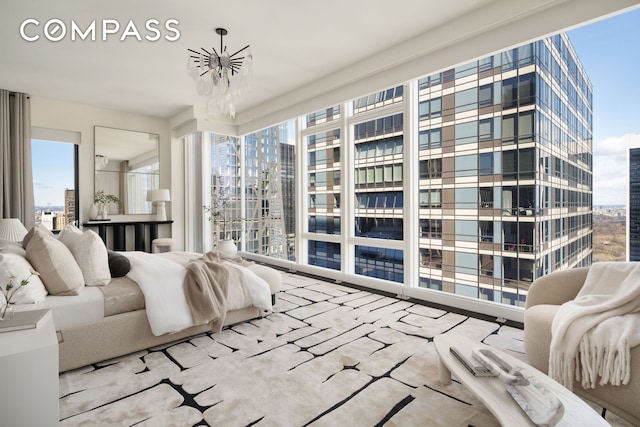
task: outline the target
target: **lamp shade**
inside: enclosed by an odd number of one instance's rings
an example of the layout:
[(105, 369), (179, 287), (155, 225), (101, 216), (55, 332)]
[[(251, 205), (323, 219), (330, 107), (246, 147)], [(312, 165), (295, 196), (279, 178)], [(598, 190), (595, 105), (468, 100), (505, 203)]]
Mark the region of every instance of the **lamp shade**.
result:
[(0, 240), (5, 240), (15, 242), (21, 241), (28, 232), (20, 220), (16, 218), (4, 218), (0, 220)]
[(170, 190), (168, 189), (154, 189), (156, 190), (151, 190), (148, 192), (147, 199), (154, 202), (159, 201), (170, 201)]

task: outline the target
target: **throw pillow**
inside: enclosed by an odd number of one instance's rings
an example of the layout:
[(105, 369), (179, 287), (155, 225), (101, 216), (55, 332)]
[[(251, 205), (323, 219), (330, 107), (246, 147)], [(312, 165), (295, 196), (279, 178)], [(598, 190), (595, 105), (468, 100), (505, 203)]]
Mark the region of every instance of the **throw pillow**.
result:
[(82, 272), (71, 252), (64, 244), (56, 239), (49, 231), (49, 234), (34, 226), (34, 232), (27, 245), (26, 250), (27, 258), (36, 270), (40, 273), (40, 277), (48, 292), (53, 295), (78, 295), (77, 290), (85, 285)]
[[(12, 282), (15, 286), (19, 286), (22, 280), (28, 279), (29, 284), (16, 290), (11, 302), (18, 304), (36, 303), (44, 300), (48, 293), (41, 279), (36, 275), (30, 276), (32, 270), (35, 270), (24, 256), (10, 252), (4, 252), (4, 248), (0, 254), (0, 286), (4, 289), (13, 276)], [(1, 300), (4, 301), (4, 296)]]
[(5, 240), (0, 240), (0, 253), (12, 253), (26, 257), (26, 252), (21, 243), (22, 242), (13, 242)]
[(98, 234), (91, 230), (83, 232), (78, 228), (72, 224), (68, 224), (60, 233), (58, 240), (65, 244), (71, 251), (82, 272), (85, 284), (89, 286), (103, 286), (109, 284), (111, 279), (111, 275), (109, 269), (108, 256), (106, 246)]
[(36, 230), (40, 230), (43, 233), (51, 237), (55, 237), (51, 231), (42, 224), (40, 223), (32, 227), (23, 239), (22, 244), (22, 245), (25, 250), (29, 242), (34, 234)]
[(129, 259), (123, 255), (119, 253), (108, 250), (108, 260), (110, 273), (113, 278), (121, 277), (125, 276), (129, 272), (131, 267)]
[(86, 285), (91, 286), (103, 286), (109, 284), (111, 279), (107, 249), (104, 243), (97, 233), (91, 230), (86, 230), (80, 237), (77, 242), (74, 243), (71, 248), (72, 253), (82, 272)]
[(58, 240), (65, 244), (71, 251), (73, 245), (78, 242), (81, 237), (83, 233), (79, 228), (72, 224), (67, 224), (63, 229), (58, 236)]

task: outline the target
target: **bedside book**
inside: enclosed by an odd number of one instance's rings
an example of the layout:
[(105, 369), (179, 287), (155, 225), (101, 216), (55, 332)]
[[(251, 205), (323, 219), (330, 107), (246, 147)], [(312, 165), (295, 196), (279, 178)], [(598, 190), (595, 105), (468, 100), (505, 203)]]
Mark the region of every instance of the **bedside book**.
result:
[(0, 332), (7, 332), (35, 328), (39, 322), (50, 309), (41, 309), (39, 310), (32, 310), (15, 312), (13, 318), (1, 321), (0, 322)]
[(482, 377), (495, 377), (496, 375), (492, 373), (490, 369), (485, 366), (479, 361), (474, 358), (472, 354), (472, 349), (464, 346), (450, 346), (450, 352), (466, 367), (469, 372), (475, 376)]

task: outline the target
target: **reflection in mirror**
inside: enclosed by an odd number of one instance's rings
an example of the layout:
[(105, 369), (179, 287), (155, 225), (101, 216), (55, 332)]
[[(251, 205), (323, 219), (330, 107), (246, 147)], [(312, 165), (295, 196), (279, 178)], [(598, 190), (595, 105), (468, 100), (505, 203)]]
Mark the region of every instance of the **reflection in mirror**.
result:
[(156, 134), (95, 126), (95, 185), (94, 192), (101, 190), (108, 194), (112, 194), (118, 197), (120, 201), (119, 205), (110, 205), (109, 214), (147, 214), (152, 213), (152, 203), (147, 200), (147, 190), (159, 189), (159, 136)]

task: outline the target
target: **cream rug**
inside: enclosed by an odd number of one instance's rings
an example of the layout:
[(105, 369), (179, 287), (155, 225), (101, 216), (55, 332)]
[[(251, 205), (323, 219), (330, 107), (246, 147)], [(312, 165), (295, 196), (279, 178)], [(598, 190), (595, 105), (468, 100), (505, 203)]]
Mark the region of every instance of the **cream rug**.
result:
[(219, 334), (205, 334), (174, 344), (151, 349), (60, 375), (60, 408), (61, 426), (409, 426), (498, 426), (497, 420), (457, 381), (446, 387), (439, 384), (438, 359), (431, 339), (438, 334), (457, 333), (508, 351), (522, 359), (522, 330), (414, 303), (322, 281), (318, 279), (283, 273), (283, 284), (274, 313), (264, 318), (226, 328)]

